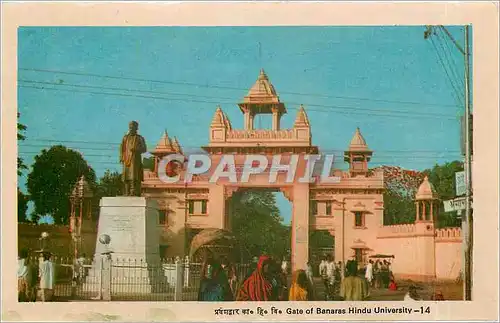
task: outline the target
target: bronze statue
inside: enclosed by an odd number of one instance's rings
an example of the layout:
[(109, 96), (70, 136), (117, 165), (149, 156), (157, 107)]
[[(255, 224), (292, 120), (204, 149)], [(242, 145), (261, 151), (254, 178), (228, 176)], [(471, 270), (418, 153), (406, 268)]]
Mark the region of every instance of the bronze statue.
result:
[(140, 196), (141, 192), (141, 183), (143, 179), (143, 171), (141, 154), (145, 153), (147, 149), (145, 141), (143, 137), (137, 133), (138, 127), (138, 123), (132, 120), (129, 124), (129, 131), (123, 138), (120, 147), (120, 161), (123, 165), (123, 179), (125, 186), (124, 196)]

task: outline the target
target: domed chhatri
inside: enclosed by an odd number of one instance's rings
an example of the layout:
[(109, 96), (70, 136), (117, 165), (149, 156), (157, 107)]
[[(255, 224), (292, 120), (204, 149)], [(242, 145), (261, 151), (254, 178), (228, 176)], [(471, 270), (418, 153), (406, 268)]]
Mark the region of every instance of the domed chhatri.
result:
[(419, 201), (428, 200), (434, 200), (438, 199), (438, 196), (434, 187), (430, 181), (429, 180), (427, 176), (425, 176), (424, 180), (420, 186), (416, 194), (415, 199), (415, 200)]
[(344, 161), (350, 164), (350, 171), (351, 175), (355, 176), (360, 175), (366, 175), (368, 172), (368, 163), (371, 159), (373, 152), (369, 148), (358, 126), (351, 140), (347, 151), (344, 152)]
[(357, 127), (349, 146), (349, 151), (355, 152), (369, 152), (370, 150), (365, 140), (360, 131), (359, 127)]

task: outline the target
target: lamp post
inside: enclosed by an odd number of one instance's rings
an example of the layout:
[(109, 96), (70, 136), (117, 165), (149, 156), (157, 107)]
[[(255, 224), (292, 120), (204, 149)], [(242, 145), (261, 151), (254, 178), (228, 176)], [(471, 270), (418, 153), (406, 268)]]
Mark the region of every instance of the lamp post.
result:
[(40, 237), (39, 239), (40, 249), (42, 252), (46, 250), (47, 248), (47, 240), (49, 236), (49, 235), (46, 231), (42, 232)]
[(99, 238), (98, 242), (104, 245), (104, 249), (101, 253), (101, 259), (99, 259), (99, 291), (97, 296), (92, 299), (100, 300), (104, 300), (108, 301), (111, 300), (111, 268), (110, 263), (112, 251), (108, 249), (111, 241), (111, 237), (107, 234), (102, 234)]

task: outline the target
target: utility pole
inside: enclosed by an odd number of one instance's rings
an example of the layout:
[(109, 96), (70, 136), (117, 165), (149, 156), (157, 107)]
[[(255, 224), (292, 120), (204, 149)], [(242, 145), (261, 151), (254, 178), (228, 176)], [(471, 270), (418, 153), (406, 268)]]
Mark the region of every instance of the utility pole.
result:
[(473, 238), (473, 214), (471, 206), (472, 189), (471, 162), (472, 158), (471, 127), (470, 80), (470, 74), (469, 25), (464, 26), (464, 48), (461, 47), (448, 30), (443, 25), (438, 26), (427, 26), (424, 35), (424, 39), (428, 39), (435, 34), (434, 28), (440, 28), (447, 36), (464, 57), (464, 123), (463, 128), (465, 145), (464, 158), (465, 188), (466, 186), (465, 197), (465, 214), (463, 218), (462, 230), (467, 232), (462, 232), (464, 241), (464, 300), (472, 300), (472, 271), (473, 266), (472, 262)]
[(464, 281), (465, 285), (465, 300), (472, 300), (472, 273), (473, 261), (472, 257), (473, 241), (473, 217), (471, 207), (471, 195), (472, 191), (471, 180), (471, 141), (470, 104), (470, 81), (469, 40), (469, 26), (466, 24), (464, 34), (465, 38), (464, 42), (465, 46), (464, 54), (465, 60), (465, 80), (464, 85), (465, 110), (465, 161), (464, 165), (466, 190), (466, 207), (465, 214), (468, 230), (465, 254), (465, 277)]

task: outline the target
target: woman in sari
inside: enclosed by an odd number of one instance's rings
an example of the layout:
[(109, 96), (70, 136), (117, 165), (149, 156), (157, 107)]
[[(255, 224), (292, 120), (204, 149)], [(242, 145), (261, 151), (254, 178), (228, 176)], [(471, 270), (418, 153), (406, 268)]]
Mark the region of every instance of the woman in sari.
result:
[(310, 288), (305, 270), (296, 270), (292, 275), (292, 282), (289, 293), (289, 301), (306, 301), (311, 300), (310, 297), (311, 294), (309, 290)]
[(228, 279), (220, 263), (214, 260), (210, 260), (204, 264), (202, 272), (202, 279), (200, 283), (200, 288), (198, 297), (198, 301), (210, 301), (214, 302), (221, 301), (231, 301), (234, 299), (228, 281)]
[(27, 250), (23, 249), (18, 260), (18, 302), (32, 302), (36, 301), (36, 288), (37, 278), (34, 267), (32, 263), (29, 259), (29, 254)]
[(243, 283), (238, 293), (236, 301), (277, 301), (275, 294), (273, 292), (272, 277), (270, 267), (269, 267), (271, 260), (268, 256), (261, 256), (258, 261), (257, 267), (254, 271)]

